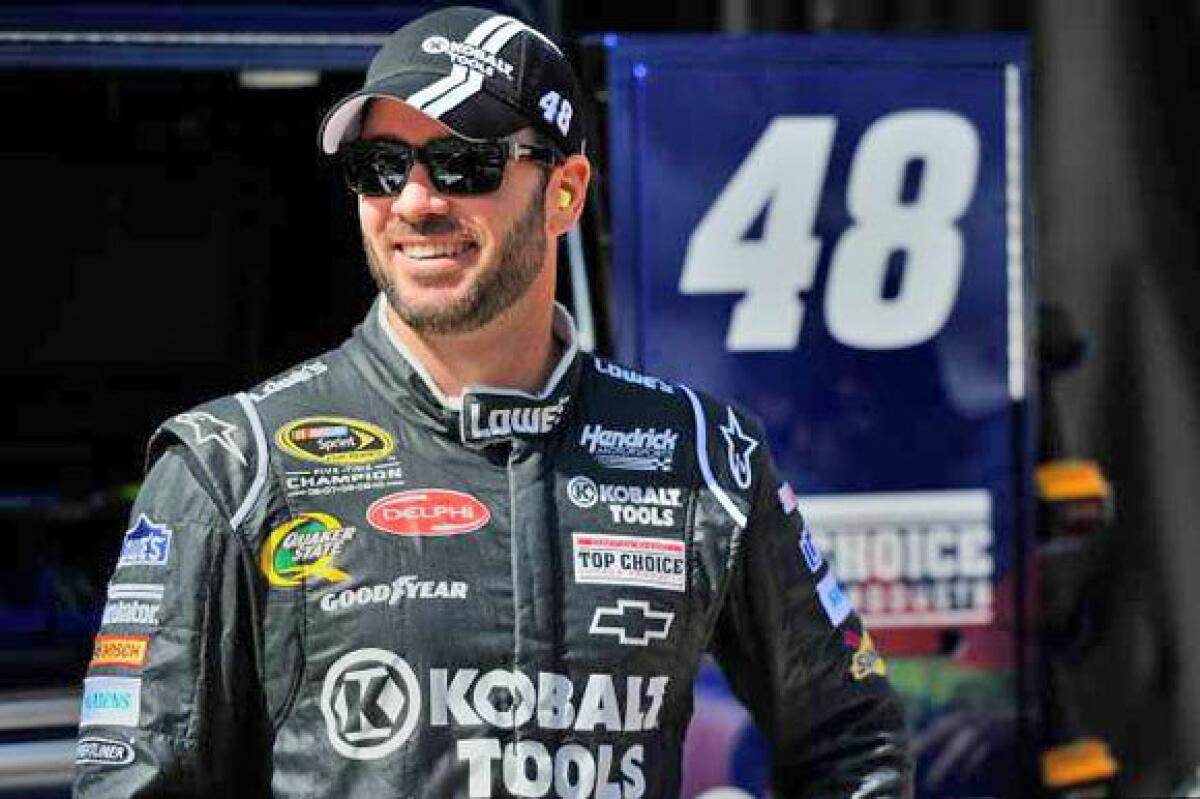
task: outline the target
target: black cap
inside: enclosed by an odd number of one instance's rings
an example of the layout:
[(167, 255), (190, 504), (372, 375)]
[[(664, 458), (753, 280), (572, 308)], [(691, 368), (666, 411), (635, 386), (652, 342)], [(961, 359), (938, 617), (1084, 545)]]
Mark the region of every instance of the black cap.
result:
[(339, 101), (324, 117), (318, 139), (324, 153), (334, 154), (343, 142), (358, 138), (363, 112), (369, 99), (383, 97), (399, 100), (448, 126), (455, 133), (469, 139), (496, 139), (528, 126), (545, 134), (567, 155), (585, 152), (585, 123), (578, 82), (563, 52), (546, 36), (513, 17), (474, 7), (451, 7), (429, 13), (405, 25), (390, 36), (372, 60), (362, 88)]

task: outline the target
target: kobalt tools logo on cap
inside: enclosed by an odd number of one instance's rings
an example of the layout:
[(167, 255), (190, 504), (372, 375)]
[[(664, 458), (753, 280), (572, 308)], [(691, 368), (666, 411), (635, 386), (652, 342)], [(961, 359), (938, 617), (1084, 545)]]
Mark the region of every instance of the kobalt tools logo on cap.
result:
[[(326, 672), (320, 696), (328, 741), (341, 756), (357, 760), (377, 760), (390, 755), (410, 740), (420, 720), (432, 728), (449, 728), (461, 731), (455, 752), (469, 774), (469, 795), (476, 798), (495, 795), (548, 796), (553, 784), (559, 797), (645, 796), (644, 744), (585, 744), (599, 736), (564, 736), (565, 731), (588, 733), (635, 733), (656, 731), (670, 678), (662, 675), (614, 675), (594, 672), (579, 686), (567, 676), (549, 671), (526, 675), (523, 671), (431, 668), (425, 676), (428, 713), (416, 674), (404, 659), (385, 649), (361, 649), (343, 656)], [(539, 731), (549, 731), (549, 739), (575, 738), (562, 746), (536, 740)], [(519, 742), (509, 731), (522, 729)], [(484, 737), (489, 730), (503, 731), (493, 737)]]
[(675, 525), (675, 509), (683, 507), (683, 492), (681, 488), (652, 486), (598, 484), (588, 476), (574, 476), (567, 482), (567, 494), (572, 503), (583, 509), (588, 509), (603, 501), (607, 506), (611, 523), (662, 527)]
[(422, 43), (422, 50), (429, 55), (447, 55), (453, 64), (460, 66), (490, 78), (495, 76), (497, 71), (507, 79), (512, 80), (513, 66), (508, 61), (482, 48), (467, 42), (453, 41), (443, 36), (434, 35), (426, 38)]
[(686, 590), (686, 559), (684, 542), (672, 539), (617, 535), (605, 533), (573, 533), (574, 578), (577, 583), (637, 586), (682, 592)]
[(638, 427), (632, 430), (622, 430), (607, 428), (599, 424), (589, 424), (584, 427), (579, 442), (600, 464), (609, 468), (640, 471), (671, 471), (678, 434), (674, 430)]
[(335, 517), (322, 513), (303, 513), (276, 528), (270, 534), (260, 556), (260, 567), (273, 587), (297, 587), (308, 581), (318, 580), (333, 583), (345, 581), (350, 576), (332, 564), (354, 537), (357, 528), (344, 526)]
[(79, 739), (77, 743), (75, 764), (118, 765), (126, 765), (132, 762), (134, 758), (134, 752), (132, 747), (128, 742), (93, 736), (86, 736)]
[(165, 566), (169, 559), (172, 531), (164, 525), (157, 524), (144, 514), (140, 514), (134, 526), (126, 531), (117, 566)]
[(395, 444), (391, 435), (377, 426), (360, 420), (334, 416), (321, 416), (294, 420), (278, 430), (275, 437), (276, 443), (282, 450), (299, 459), (330, 465), (361, 464), (373, 463), (384, 459), (394, 450)]
[(400, 535), (435, 536), (451, 536), (473, 532), (485, 526), (490, 519), (490, 510), (476, 498), (466, 493), (444, 489), (425, 489), (402, 492), (379, 499), (370, 506), (367, 512), (367, 519), (372, 526), (380, 531)]

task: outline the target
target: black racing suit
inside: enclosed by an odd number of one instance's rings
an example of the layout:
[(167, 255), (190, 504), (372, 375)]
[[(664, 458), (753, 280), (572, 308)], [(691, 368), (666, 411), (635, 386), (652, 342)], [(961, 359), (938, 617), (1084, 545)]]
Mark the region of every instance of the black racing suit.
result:
[(558, 310), (555, 330), (566, 349), (543, 394), (472, 388), (457, 406), (439, 395), (391, 333), (379, 302), (346, 344), (245, 393), (213, 401), (167, 421), (151, 441), (150, 473), (133, 510), (85, 686), (76, 783), (77, 796), (480, 797), (678, 797), (681, 748), (693, 704), (692, 681), (706, 652), (714, 655), (771, 745), (775, 797), (894, 797), (912, 791), (902, 712), (860, 622), (805, 533), (790, 493), (774, 472), (762, 428), (751, 416), (684, 387), (642, 375), (578, 351), (568, 315)]

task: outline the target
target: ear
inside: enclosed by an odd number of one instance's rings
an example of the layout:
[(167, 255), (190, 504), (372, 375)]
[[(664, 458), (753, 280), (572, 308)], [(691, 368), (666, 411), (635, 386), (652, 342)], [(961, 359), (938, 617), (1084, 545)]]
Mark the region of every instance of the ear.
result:
[(563, 235), (575, 225), (582, 212), (586, 198), (591, 172), (590, 163), (586, 157), (578, 154), (569, 157), (555, 168), (550, 175), (544, 199), (546, 226), (548, 233), (555, 236)]

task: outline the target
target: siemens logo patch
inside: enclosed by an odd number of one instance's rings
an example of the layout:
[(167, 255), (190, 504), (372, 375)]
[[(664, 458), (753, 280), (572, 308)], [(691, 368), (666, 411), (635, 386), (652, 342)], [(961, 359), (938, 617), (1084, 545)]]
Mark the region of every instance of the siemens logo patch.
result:
[(84, 680), (84, 691), (80, 714), (80, 726), (98, 725), (115, 726), (137, 726), (140, 712), (140, 696), (141, 680), (134, 678), (100, 677), (91, 677)]

